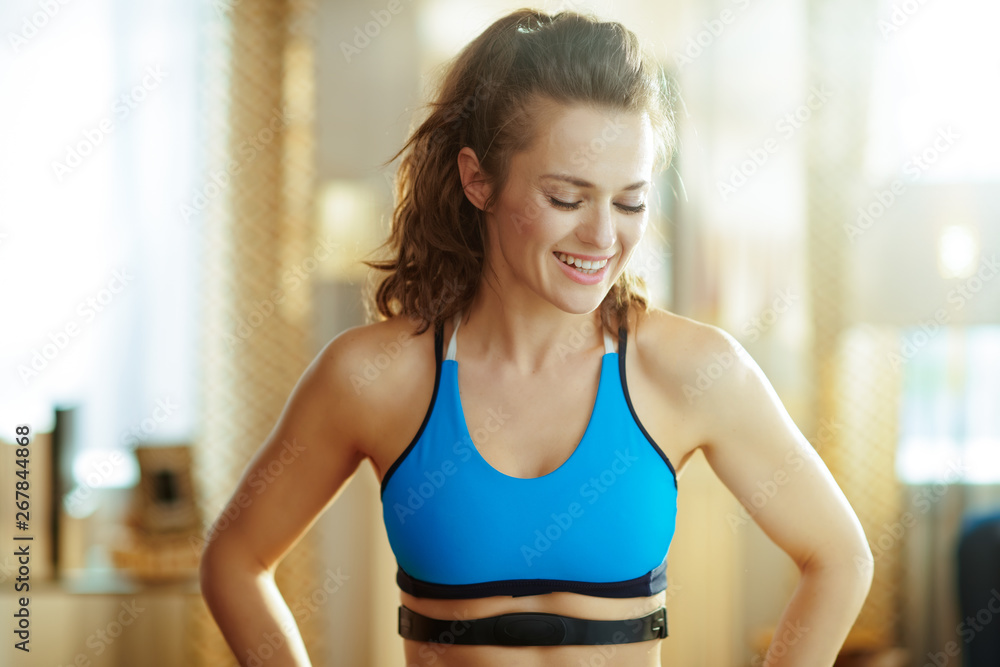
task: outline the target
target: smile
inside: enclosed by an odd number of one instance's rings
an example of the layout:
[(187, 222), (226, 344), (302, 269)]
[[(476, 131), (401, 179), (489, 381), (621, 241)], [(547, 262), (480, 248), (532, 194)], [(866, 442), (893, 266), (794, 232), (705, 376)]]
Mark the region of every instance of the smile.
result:
[(594, 261), (580, 259), (564, 253), (555, 253), (558, 259), (564, 263), (575, 268), (582, 273), (589, 275), (596, 274), (607, 264), (608, 260), (606, 259)]

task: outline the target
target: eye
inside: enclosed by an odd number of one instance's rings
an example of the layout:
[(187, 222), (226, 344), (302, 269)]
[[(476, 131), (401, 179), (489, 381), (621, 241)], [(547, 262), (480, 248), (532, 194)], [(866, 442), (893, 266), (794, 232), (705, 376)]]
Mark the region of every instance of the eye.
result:
[(549, 201), (556, 207), (566, 210), (574, 210), (578, 208), (581, 202), (570, 203), (559, 200), (552, 197), (548, 197)]
[[(574, 202), (565, 202), (552, 197), (548, 197), (551, 204), (558, 208), (565, 210), (574, 210), (578, 209), (582, 201)], [(630, 206), (622, 204), (615, 204), (619, 209), (628, 214), (636, 214), (644, 212), (647, 208), (644, 202), (635, 206)]]
[(620, 210), (630, 214), (641, 213), (646, 210), (646, 206), (644, 202), (640, 204), (635, 206), (629, 206), (621, 204), (616, 204)]

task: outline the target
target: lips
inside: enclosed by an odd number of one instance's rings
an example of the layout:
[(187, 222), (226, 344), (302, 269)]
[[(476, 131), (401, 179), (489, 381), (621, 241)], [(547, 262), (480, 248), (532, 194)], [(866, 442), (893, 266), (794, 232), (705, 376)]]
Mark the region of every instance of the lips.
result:
[[(566, 276), (572, 281), (582, 285), (596, 285), (604, 281), (610, 269), (610, 264), (609, 259), (602, 259), (596, 262), (598, 268), (593, 268), (594, 262), (591, 262), (591, 268), (587, 269), (583, 268), (584, 261), (563, 253), (552, 252), (553, 259), (557, 262)], [(573, 259), (573, 265), (569, 265), (566, 260)], [(579, 267), (575, 266), (578, 262), (582, 265)]]
[(586, 274), (595, 273), (604, 267), (609, 260), (608, 258), (594, 259), (578, 257), (567, 253), (558, 252), (554, 253), (559, 260), (565, 264), (572, 266)]

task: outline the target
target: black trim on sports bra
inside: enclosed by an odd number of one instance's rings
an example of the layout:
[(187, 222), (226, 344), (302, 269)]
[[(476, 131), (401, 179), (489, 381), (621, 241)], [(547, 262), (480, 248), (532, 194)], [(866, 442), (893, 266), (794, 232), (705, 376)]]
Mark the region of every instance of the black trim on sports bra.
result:
[(636, 413), (631, 401), (626, 379), (625, 363), (625, 359), (627, 339), (627, 332), (624, 326), (619, 327), (619, 334), (618, 338), (619, 342), (619, 369), (621, 384), (626, 402), (633, 418), (642, 433), (668, 466), (672, 474), (675, 484), (675, 489), (678, 489), (677, 477), (675, 469), (667, 456), (647, 431)]
[(414, 596), (441, 599), (465, 599), (496, 596), (506, 596), (519, 597), (546, 594), (553, 592), (570, 592), (599, 597), (613, 598), (648, 597), (666, 589), (667, 585), (666, 576), (667, 560), (666, 556), (661, 564), (647, 573), (633, 579), (615, 582), (587, 582), (557, 579), (522, 579), (504, 580), (467, 584), (440, 584), (428, 582), (414, 578), (398, 566), (396, 581), (401, 590)]
[(392, 464), (383, 478), (380, 487), (380, 499), (384, 494), (385, 489), (390, 478), (411, 450), (418, 442), (432, 414), (438, 393), (442, 369), (443, 347), (443, 325), (439, 323), (435, 328), (434, 343), (436, 368), (434, 385), (432, 396), (420, 427), (408, 445)]

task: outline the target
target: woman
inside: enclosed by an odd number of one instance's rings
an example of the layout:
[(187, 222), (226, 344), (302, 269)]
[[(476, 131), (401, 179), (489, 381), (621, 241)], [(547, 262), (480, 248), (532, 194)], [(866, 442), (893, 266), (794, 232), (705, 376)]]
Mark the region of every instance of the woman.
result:
[[(367, 457), (378, 474), (386, 530), (399, 566), (399, 623), (408, 665), (601, 665), (658, 666), (665, 623), (666, 555), (674, 530), (679, 473), (697, 447), (734, 495), (746, 498), (784, 469), (788, 480), (753, 517), (799, 567), (803, 576), (778, 625), (808, 629), (789, 641), (776, 634), (767, 665), (832, 665), (869, 589), (872, 557), (858, 521), (833, 478), (788, 416), (763, 374), (736, 341), (722, 330), (647, 305), (626, 267), (643, 234), (653, 173), (669, 164), (674, 142), (674, 116), (665, 79), (626, 28), (567, 11), (551, 16), (524, 8), (495, 22), (453, 61), (429, 116), (404, 145), (388, 260), (368, 264), (387, 273), (374, 297), (382, 321), (346, 330), (331, 341), (302, 376), (274, 430), (247, 469), (234, 497), (293, 440), (302, 448), (295, 474), (280, 476), (209, 543), (201, 565), (204, 595), (228, 642), (241, 659), (280, 629), (285, 637), (269, 665), (309, 665), (295, 622), (273, 583), (273, 570)], [(707, 387), (697, 379), (721, 359), (727, 369)]]

